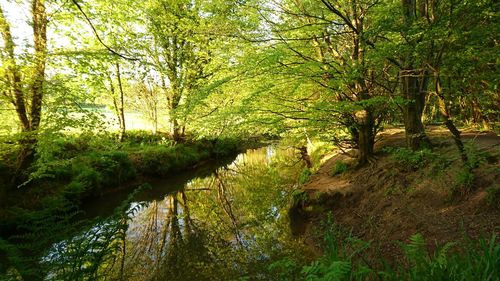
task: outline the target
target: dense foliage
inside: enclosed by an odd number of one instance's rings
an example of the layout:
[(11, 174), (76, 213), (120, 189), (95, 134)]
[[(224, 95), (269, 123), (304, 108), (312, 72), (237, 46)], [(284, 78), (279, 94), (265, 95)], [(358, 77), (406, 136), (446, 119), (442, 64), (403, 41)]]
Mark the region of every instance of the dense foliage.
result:
[[(292, 190), (309, 181), (321, 164), (319, 160), (330, 148), (353, 149), (356, 163), (337, 161), (327, 174), (335, 177), (373, 163), (378, 136), (387, 126), (404, 128), (406, 146), (382, 150), (409, 173), (430, 165), (443, 170), (455, 161), (435, 153), (425, 125), (433, 124), (445, 127), (453, 139), (460, 158), (457, 193), (467, 194), (475, 183), (474, 172), (486, 158), (462, 140), (462, 128), (467, 127), (498, 133), (500, 118), (499, 66), (500, 2), (493, 0), (458, 1), (452, 0), (160, 0), (33, 0), (19, 1), (9, 0), (0, 2), (0, 274), (28, 280), (41, 280), (40, 275), (71, 280), (92, 280), (107, 267), (124, 281), (125, 252), (119, 267), (117, 250), (125, 251), (127, 223), (137, 210), (125, 204), (112, 218), (98, 223), (102, 233), (81, 233), (79, 213), (83, 201), (138, 184), (148, 177), (167, 177), (237, 153), (254, 140), (277, 139), (294, 151), (292, 174), (278, 159), (259, 159), (279, 164), (235, 171), (257, 174), (260, 178), (232, 178), (239, 183), (236, 194), (228, 195), (219, 181), (219, 193), (196, 200), (239, 202), (254, 217), (245, 222), (261, 235), (277, 235), (253, 242), (271, 243), (284, 238), (264, 227), (272, 214), (253, 209), (251, 201), (274, 206), (276, 214), (284, 216), (283, 205), (276, 206), (277, 201), (295, 200), (304, 194)], [(243, 250), (246, 240), (234, 233), (237, 241), (228, 241), (220, 231), (214, 236), (202, 227), (198, 237), (186, 237), (183, 243), (206, 244), (206, 255), (192, 262), (193, 266), (228, 259), (234, 250), (242, 267), (215, 268), (198, 278), (220, 275), (228, 279), (308, 280), (421, 279), (425, 280), (468, 279), (494, 280), (498, 275), (498, 247), (494, 237), (464, 251), (465, 260), (445, 253), (448, 245), (432, 259), (421, 249), (422, 237), (414, 236), (406, 251), (409, 264), (416, 264), (411, 270), (398, 265), (382, 269), (354, 261), (355, 252), (369, 245), (359, 240), (341, 249), (331, 244), (323, 257), (309, 266), (310, 259), (296, 260), (272, 248), (272, 258), (257, 247)], [(71, 255), (83, 258), (68, 272), (68, 262), (54, 257), (47, 265), (40, 261), (50, 244), (71, 237), (81, 243)], [(489, 204), (498, 206), (498, 185), (487, 189)], [(227, 249), (226, 242), (243, 244), (218, 256), (208, 247)], [(186, 212), (188, 203), (182, 193), (170, 198)], [(200, 219), (211, 211), (207, 201), (194, 211)], [(191, 251), (182, 256), (180, 243), (177, 260), (188, 263)], [(167, 278), (176, 272), (155, 272), (153, 278)], [(36, 241), (40, 229), (50, 234)], [(224, 209), (226, 214), (236, 222), (232, 209)], [(37, 244), (31, 250), (25, 242)], [(85, 244), (90, 239), (99, 245)]]

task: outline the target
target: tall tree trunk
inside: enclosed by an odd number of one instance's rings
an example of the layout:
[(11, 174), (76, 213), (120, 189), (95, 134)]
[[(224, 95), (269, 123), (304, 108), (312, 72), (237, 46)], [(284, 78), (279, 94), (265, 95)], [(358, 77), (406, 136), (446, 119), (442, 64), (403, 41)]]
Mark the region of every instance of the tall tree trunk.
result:
[[(11, 36), (10, 27), (0, 7), (0, 30), (7, 55), (4, 62), (7, 65), (6, 78), (9, 88), (9, 93), (8, 98), (15, 108), (23, 135), (20, 140), (21, 147), (16, 160), (16, 171), (12, 182), (17, 182), (22, 171), (26, 170), (31, 164), (34, 158), (34, 152), (37, 141), (37, 132), (40, 126), (42, 111), (43, 89), (45, 78), (45, 70), (47, 51), (47, 16), (45, 10), (45, 0), (32, 0), (33, 34), (33, 39), (34, 53), (32, 82), (29, 88), (29, 97), (24, 93), (22, 85), (22, 76), (16, 62), (14, 51), (15, 46)], [(28, 110), (27, 103), (28, 98), (30, 99), (29, 103), (30, 107)]]
[(44, 0), (34, 0), (32, 5), (33, 13), (34, 46), (35, 52), (34, 82), (31, 88), (31, 108), (30, 112), (31, 122), (31, 130), (37, 130), (39, 127), (41, 119), (41, 113), (43, 94), (43, 86), (45, 79), (45, 71), (47, 51), (47, 34), (46, 30), (47, 24), (47, 17), (45, 11)]
[(413, 150), (417, 150), (423, 147), (431, 147), (430, 141), (426, 134), (424, 126), (422, 122), (422, 118), (426, 97), (426, 92), (429, 81), (428, 73), (424, 70), (420, 70), (408, 69), (400, 72), (402, 88), (401, 90), (403, 96), (406, 100), (406, 102), (403, 106), (403, 114), (407, 146)]
[(462, 160), (464, 165), (468, 166), (469, 164), (468, 157), (463, 144), (461, 137), (461, 132), (458, 130), (450, 116), (450, 111), (447, 105), (446, 106), (446, 101), (443, 93), (440, 79), (439, 74), (436, 74), (436, 94), (438, 98), (438, 101), (441, 114), (445, 120), (445, 125), (452, 134)]
[[(356, 27), (354, 31), (352, 60), (362, 75), (361, 77), (357, 78), (353, 86), (356, 98), (359, 101), (364, 101), (369, 100), (372, 96), (368, 89), (367, 82), (370, 70), (365, 68), (365, 62), (364, 58), (365, 51), (364, 28), (364, 23), (362, 14), (359, 10), (358, 1), (351, 1), (351, 12), (354, 17), (351, 24)], [(369, 162), (370, 157), (372, 157), (374, 149), (375, 128), (375, 123), (372, 110), (368, 107), (365, 107), (361, 110), (354, 112), (354, 118), (357, 129), (353, 132), (357, 131), (358, 161), (358, 165), (363, 165)]]
[(375, 129), (374, 131), (375, 124), (372, 112), (366, 109), (356, 113), (356, 117), (358, 126), (358, 165), (363, 165), (369, 162), (370, 157), (372, 156), (374, 151), (375, 135)]
[[(430, 141), (426, 134), (422, 121), (422, 116), (425, 105), (427, 88), (429, 81), (427, 70), (423, 68), (419, 69), (415, 69), (415, 59), (412, 54), (407, 54), (404, 60), (402, 69), (400, 73), (402, 95), (407, 102), (403, 106), (403, 115), (405, 126), (406, 142), (408, 147), (415, 150), (425, 147), (431, 147)], [(429, 20), (429, 10), (428, 1), (420, 0), (402, 0), (403, 18), (403, 22), (409, 29), (416, 20), (425, 18)], [(418, 44), (419, 38), (407, 43), (413, 48)]]
[(177, 142), (181, 140), (182, 135), (181, 131), (181, 127), (179, 125), (176, 117), (171, 115), (169, 118), (170, 118), (170, 132), (173, 140)]
[(156, 135), (158, 131), (158, 118), (157, 105), (155, 104), (152, 110), (152, 114), (153, 114), (152, 118), (153, 122), (153, 134)]
[(182, 130), (175, 112), (179, 105), (181, 95), (182, 94), (177, 92), (180, 91), (177, 87), (172, 87), (172, 94), (169, 98), (168, 96), (169, 111), (170, 133), (173, 140), (177, 142), (181, 140), (183, 136)]
[(120, 143), (124, 139), (126, 132), (125, 118), (124, 109), (124, 93), (122, 84), (120, 66), (118, 62), (116, 64), (116, 69), (117, 77), (119, 88), (120, 95), (119, 96), (119, 102), (117, 103), (115, 99), (115, 106), (116, 108), (119, 121), (120, 131), (119, 135), (119, 139)]
[(26, 107), (24, 94), (22, 88), (21, 74), (15, 58), (15, 45), (11, 33), (10, 26), (0, 5), (0, 30), (4, 44), (4, 48), (6, 53), (6, 57), (2, 59), (2, 63), (7, 66), (5, 77), (9, 87), (7, 98), (14, 106), (19, 120), (20, 126), (22, 131), (28, 131), (30, 127), (30, 123)]

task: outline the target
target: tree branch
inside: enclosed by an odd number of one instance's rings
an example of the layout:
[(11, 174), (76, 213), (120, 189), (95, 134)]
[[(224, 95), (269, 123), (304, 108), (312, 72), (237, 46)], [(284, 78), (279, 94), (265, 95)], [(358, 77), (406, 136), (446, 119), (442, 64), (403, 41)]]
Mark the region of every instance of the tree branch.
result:
[(124, 59), (133, 61), (137, 61), (139, 59), (135, 58), (129, 57), (119, 53), (103, 42), (98, 33), (95, 27), (90, 19), (87, 15), (83, 10), (81, 6), (77, 1), (78, 0), (71, 0), (74, 5), (75, 3), (75, 5), (85, 18), (87, 22), (88, 22), (100, 44), (104, 46), (109, 52), (115, 55)]

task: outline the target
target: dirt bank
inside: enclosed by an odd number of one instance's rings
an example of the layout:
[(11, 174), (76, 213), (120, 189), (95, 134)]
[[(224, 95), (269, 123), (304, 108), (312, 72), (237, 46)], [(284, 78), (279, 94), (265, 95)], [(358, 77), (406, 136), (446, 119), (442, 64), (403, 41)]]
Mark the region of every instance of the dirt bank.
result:
[(466, 143), (475, 147), (473, 154), (479, 158), (479, 166), (473, 170), (474, 178), (470, 186), (464, 188), (460, 177), (463, 170), (456, 148), (445, 130), (435, 129), (429, 134), (435, 146), (430, 158), (422, 167), (415, 169), (394, 160), (390, 153), (382, 147), (404, 147), (404, 134), (402, 130), (390, 130), (384, 133), (376, 146), (376, 159), (369, 165), (359, 169), (352, 168), (340, 175), (331, 175), (337, 162), (350, 163), (355, 162), (347, 153), (336, 155), (327, 160), (319, 170), (303, 188), (307, 194), (309, 199), (302, 208), (307, 215), (308, 221), (302, 232), (311, 240), (318, 239), (315, 235), (319, 222), (325, 219), (327, 213), (331, 213), (334, 222), (345, 229), (352, 230), (354, 235), (379, 247), (381, 255), (389, 259), (398, 258), (401, 254), (400, 246), (394, 241), (405, 241), (415, 233), (423, 234), (431, 251), (439, 244), (464, 238), (464, 234), (475, 238), (484, 235), (488, 236), (494, 231), (499, 232), (500, 220), (500, 209), (496, 204), (491, 202), (491, 190), (499, 188), (500, 178), (500, 137), (491, 133), (465, 132), (463, 136)]

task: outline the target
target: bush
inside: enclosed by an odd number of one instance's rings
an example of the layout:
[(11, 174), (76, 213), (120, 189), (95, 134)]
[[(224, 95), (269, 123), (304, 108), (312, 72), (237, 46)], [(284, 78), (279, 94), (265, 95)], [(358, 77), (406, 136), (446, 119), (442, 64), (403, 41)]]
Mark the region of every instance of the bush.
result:
[(460, 253), (450, 254), (452, 248), (456, 247), (458, 243), (447, 243), (436, 250), (434, 255), (430, 255), (426, 248), (427, 244), (421, 234), (416, 234), (411, 237), (409, 243), (400, 245), (402, 246), (406, 261), (402, 263), (398, 263), (393, 266), (383, 260), (376, 268), (373, 263), (368, 264), (364, 252), (371, 247), (369, 243), (356, 239), (349, 235), (340, 238), (337, 232), (328, 232), (326, 236), (326, 250), (324, 255), (310, 265), (303, 267), (302, 273), (307, 280), (393, 280), (500, 280), (500, 268), (498, 264), (500, 260), (500, 247), (494, 233), (490, 239), (480, 239), (476, 241), (469, 240), (462, 245)]
[(297, 208), (302, 205), (308, 202), (309, 198), (308, 194), (303, 190), (299, 189), (297, 189), (293, 191), (291, 197), (291, 209), (293, 208)]
[[(145, 175), (160, 176), (190, 168), (201, 161), (213, 157), (224, 156), (237, 152), (240, 143), (232, 139), (212, 140), (202, 140), (195, 142), (176, 144), (160, 135), (154, 135), (139, 131), (130, 133), (130, 141), (141, 146), (132, 146), (130, 142), (118, 143), (112, 134), (89, 134), (61, 136), (44, 137), (37, 148), (37, 160), (30, 170), (29, 179), (22, 185), (47, 184), (53, 187), (51, 194), (64, 195), (60, 198), (70, 198), (74, 201), (87, 196), (102, 194), (107, 187), (117, 187), (135, 177), (137, 173)], [(0, 165), (0, 185), (10, 180), (2, 176), (4, 170), (8, 176), (9, 166), (4, 166), (2, 161)], [(161, 142), (168, 144), (157, 144)]]
[(464, 194), (468, 193), (471, 189), (473, 185), (474, 177), (474, 173), (468, 167), (464, 167), (458, 171), (456, 178), (456, 187), (455, 185), (454, 193), (459, 193)]
[(213, 142), (215, 142), (212, 152), (216, 157), (222, 157), (231, 155), (238, 151), (240, 148), (241, 144), (238, 140), (234, 139), (231, 139), (226, 138), (222, 139), (217, 139)]
[(403, 166), (412, 170), (416, 170), (424, 167), (432, 161), (436, 156), (430, 149), (423, 149), (418, 151), (414, 151), (410, 149), (402, 147), (394, 148), (390, 147), (383, 150), (383, 151), (391, 153), (391, 157), (397, 162)]
[(139, 172), (143, 174), (161, 176), (167, 175), (168, 173), (185, 169), (197, 163), (202, 158), (208, 157), (209, 153), (196, 147), (187, 146), (179, 143), (178, 145), (166, 147), (167, 146), (149, 146), (140, 151), (135, 153), (133, 157)]
[(121, 184), (135, 177), (136, 173), (135, 169), (130, 161), (126, 152), (116, 151), (111, 152), (101, 153), (91, 153), (91, 154), (75, 158), (72, 164), (72, 179), (65, 189), (65, 195), (75, 198), (80, 194), (84, 196), (101, 193), (105, 187), (113, 186)]
[(125, 141), (131, 144), (148, 145), (156, 144), (167, 145), (173, 145), (174, 141), (167, 135), (159, 133), (155, 134), (149, 131), (139, 130), (127, 130)]
[(333, 176), (345, 173), (348, 170), (349, 166), (344, 162), (339, 160), (335, 162), (335, 164), (330, 172), (330, 175)]
[(488, 152), (481, 151), (473, 144), (466, 144), (465, 147), (468, 159), (468, 164), (470, 168), (476, 168), (482, 164), (486, 163), (486, 160), (488, 156)]
[(492, 186), (487, 188), (487, 201), (490, 206), (498, 208), (500, 207), (500, 185), (494, 185)]
[(299, 177), (299, 182), (300, 184), (304, 184), (309, 181), (310, 178), (312, 174), (311, 170), (308, 168), (304, 168), (301, 173)]

